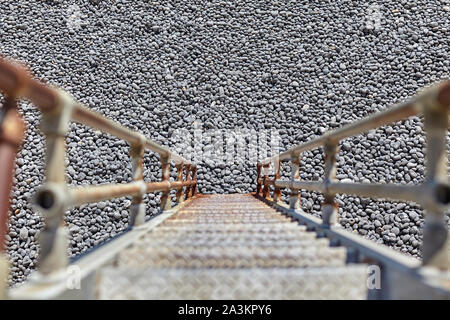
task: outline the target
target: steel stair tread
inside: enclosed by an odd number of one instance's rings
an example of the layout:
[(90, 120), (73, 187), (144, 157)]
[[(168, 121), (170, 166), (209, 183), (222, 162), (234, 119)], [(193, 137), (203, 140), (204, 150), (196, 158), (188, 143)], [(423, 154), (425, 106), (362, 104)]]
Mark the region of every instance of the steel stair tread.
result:
[(237, 299), (365, 299), (367, 295), (366, 278), (367, 274), (366, 265), (350, 265), (343, 267), (306, 268), (240, 269), (186, 269), (135, 267), (108, 267), (101, 269), (98, 273), (98, 298), (105, 299)]
[(345, 265), (346, 251), (344, 248), (333, 248), (317, 245), (313, 245), (315, 246), (286, 248), (280, 247), (193, 247), (145, 247), (140, 248), (133, 247), (120, 253), (118, 260), (118, 265), (131, 265), (162, 266), (169, 267), (172, 265), (175, 267), (228, 267), (232, 268), (237, 267), (275, 267), (279, 266), (288, 267), (327, 266)]
[[(362, 265), (350, 266), (346, 264), (347, 250), (343, 247), (331, 247), (328, 238), (317, 238), (316, 233), (308, 231), (304, 225), (300, 225), (295, 221), (249, 195), (203, 195), (190, 203), (117, 255), (113, 267), (99, 269), (100, 282), (99, 286), (100, 298), (109, 299), (123, 298), (130, 299), (146, 298), (151, 299), (308, 299), (314, 298), (353, 299), (362, 299), (366, 297), (365, 279), (367, 275), (366, 270)], [(138, 290), (128, 290), (127, 284), (133, 282), (139, 285)]]

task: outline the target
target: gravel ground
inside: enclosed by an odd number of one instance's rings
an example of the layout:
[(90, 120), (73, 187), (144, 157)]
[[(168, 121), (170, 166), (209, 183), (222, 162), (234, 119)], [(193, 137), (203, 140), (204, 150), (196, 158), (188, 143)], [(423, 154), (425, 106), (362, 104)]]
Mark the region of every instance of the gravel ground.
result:
[[(150, 138), (169, 146), (175, 145), (173, 129), (221, 129), (228, 133), (244, 128), (264, 132), (277, 129), (284, 149), (404, 100), (420, 88), (449, 77), (449, 5), (447, 1), (322, 1), (318, 4), (311, 1), (152, 1), (55, 1), (18, 0), (0, 2), (0, 50), (3, 55), (24, 61), (38, 77), (63, 88), (90, 107), (133, 129), (138, 129)], [(338, 178), (356, 181), (418, 183), (424, 179), (424, 139), (421, 118), (413, 118), (343, 141), (339, 161)], [(17, 161), (16, 185), (13, 196), (9, 243), (12, 266), (11, 284), (21, 283), (33, 269), (39, 249), (36, 240), (43, 221), (31, 208), (28, 199), (43, 180), (44, 143), (38, 128), (40, 116), (33, 106), (22, 102), (21, 108), (28, 124), (26, 141)], [(423, 211), (415, 205), (341, 196), (339, 200), (341, 224), (369, 238), (415, 256), (419, 256)], [(68, 180), (73, 185), (128, 181), (132, 175), (127, 143), (74, 123), (68, 136)], [(120, 232), (127, 226), (129, 198), (76, 208), (66, 216), (71, 235), (70, 255), (74, 256)], [(200, 192), (211, 193), (254, 192), (255, 164), (250, 162), (221, 164), (208, 161), (200, 163), (198, 174)], [(322, 174), (322, 150), (316, 150), (303, 156), (301, 178), (318, 180)], [(301, 192), (304, 210), (319, 215), (321, 198), (316, 193)], [(147, 180), (157, 180), (160, 176), (158, 158), (148, 153), (145, 158)], [(145, 198), (149, 205), (148, 216), (155, 213), (158, 195)]]

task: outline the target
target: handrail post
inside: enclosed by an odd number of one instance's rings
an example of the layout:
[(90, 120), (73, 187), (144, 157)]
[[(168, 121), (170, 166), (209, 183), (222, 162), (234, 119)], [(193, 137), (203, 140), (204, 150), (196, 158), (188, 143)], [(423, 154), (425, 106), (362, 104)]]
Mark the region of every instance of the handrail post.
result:
[[(426, 164), (427, 170), (425, 184), (431, 188), (441, 183), (448, 184), (447, 167), (447, 144), (446, 137), (449, 111), (447, 106), (436, 103), (426, 106), (424, 114), (424, 126), (427, 140), (426, 153)], [(426, 206), (426, 212), (425, 223), (423, 233), (423, 243), (422, 252), (424, 265), (431, 266), (446, 270), (450, 269), (450, 263), (448, 231), (448, 227), (444, 219), (444, 210), (437, 206)], [(444, 196), (448, 202), (449, 194)]]
[[(162, 175), (161, 181), (165, 182), (165, 181), (169, 182), (170, 180), (170, 156), (167, 156), (161, 155), (160, 160), (161, 161)], [(161, 205), (160, 207), (162, 211), (170, 210), (171, 208), (170, 189), (162, 192), (161, 199)]]
[(3, 300), (7, 298), (8, 277), (9, 273), (9, 269), (10, 267), (8, 257), (5, 253), (0, 253), (0, 300)]
[(192, 168), (192, 180), (196, 182), (191, 186), (191, 196), (195, 196), (197, 193), (197, 165), (193, 165)]
[(262, 168), (262, 164), (261, 163), (257, 163), (257, 181), (256, 179), (257, 184), (256, 195), (259, 196), (261, 195), (262, 187), (261, 183), (260, 182)]
[(263, 165), (263, 197), (264, 199), (268, 199), (270, 195), (270, 191), (268, 182), (268, 178), (270, 163)]
[(336, 180), (336, 156), (339, 150), (338, 146), (336, 142), (327, 142), (324, 146), (325, 159), (324, 174), (324, 179), (325, 191), (323, 195), (324, 196), (324, 200), (322, 204), (322, 220), (324, 225), (329, 226), (334, 225), (338, 223), (338, 205), (335, 201), (335, 194), (328, 191), (328, 185)]
[[(187, 166), (186, 164), (186, 181), (190, 181), (191, 179), (191, 171), (192, 165), (188, 164)], [(185, 199), (183, 200), (188, 200), (191, 196), (191, 191), (190, 187), (187, 187), (186, 190), (185, 195)]]
[(142, 182), (143, 188), (142, 192), (132, 198), (132, 203), (130, 207), (130, 226), (137, 226), (142, 225), (145, 221), (145, 205), (143, 199), (145, 192), (145, 187), (143, 173), (143, 157), (145, 149), (142, 143), (139, 145), (130, 145), (130, 155), (132, 159), (132, 173), (133, 181)]
[[(299, 155), (292, 155), (290, 160), (291, 164), (291, 183), (298, 179), (299, 179), (300, 157)], [(289, 202), (290, 208), (296, 210), (300, 208), (300, 195), (299, 190), (294, 188), (291, 185), (290, 192), (290, 198)]]
[[(274, 160), (275, 170), (275, 175), (274, 179), (275, 181), (281, 178), (281, 162), (280, 160), (276, 160), (275, 162)], [(275, 204), (281, 201), (281, 188), (275, 185), (274, 188), (274, 192), (273, 201)]]
[(5, 238), (8, 231), (8, 222), (9, 218), (8, 213), (10, 206), (10, 197), (14, 173), (14, 169), (16, 155), (22, 143), (25, 126), (24, 121), (17, 111), (17, 103), (14, 96), (7, 96), (3, 107), (0, 121), (0, 163), (3, 167), (0, 171), (0, 181), (2, 182), (0, 194), (0, 300), (5, 299), (6, 294), (9, 270), (9, 264), (6, 249)]
[(52, 208), (42, 212), (44, 219), (44, 228), (40, 235), (40, 253), (38, 260), (37, 267), (40, 273), (45, 274), (49, 274), (64, 269), (68, 263), (67, 249), (68, 245), (68, 233), (64, 225), (64, 212), (66, 209), (64, 201), (64, 197), (67, 188), (65, 174), (66, 133), (67, 133), (73, 110), (74, 102), (70, 96), (61, 91), (59, 95), (60, 104), (53, 110), (48, 112), (44, 112), (42, 116), (41, 129), (46, 138), (46, 153), (45, 174), (46, 180), (41, 192), (37, 192), (35, 201), (39, 203), (39, 208)]
[[(176, 165), (177, 173), (177, 181), (182, 182), (183, 182), (183, 174), (184, 164), (182, 163), (180, 163)], [(178, 189), (176, 195), (176, 200), (178, 204), (180, 204), (184, 202), (184, 196), (183, 187), (182, 187)]]

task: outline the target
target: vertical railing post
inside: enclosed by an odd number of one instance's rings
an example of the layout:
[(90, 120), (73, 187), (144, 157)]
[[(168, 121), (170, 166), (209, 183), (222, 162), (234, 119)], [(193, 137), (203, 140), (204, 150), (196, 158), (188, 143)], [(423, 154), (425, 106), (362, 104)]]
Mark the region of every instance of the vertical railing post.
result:
[(145, 205), (143, 201), (143, 197), (145, 193), (145, 187), (143, 173), (143, 157), (145, 149), (142, 143), (139, 145), (134, 145), (130, 146), (130, 154), (132, 162), (132, 173), (133, 181), (140, 182), (142, 183), (142, 190), (141, 194), (137, 195), (132, 198), (132, 203), (130, 207), (130, 226), (137, 226), (142, 225), (145, 221)]
[(192, 197), (196, 195), (197, 193), (197, 165), (193, 165), (192, 168), (192, 180), (196, 182), (191, 186), (191, 195)]
[[(300, 156), (298, 155), (293, 154), (290, 161), (291, 163), (291, 177), (290, 179), (292, 184), (295, 180), (299, 179), (300, 161)], [(290, 192), (290, 201), (289, 199), (290, 209), (296, 210), (300, 208), (300, 195), (299, 190), (292, 187), (292, 185), (291, 185)]]
[(25, 126), (22, 118), (17, 111), (17, 103), (15, 97), (9, 96), (5, 98), (5, 103), (1, 110), (0, 123), (0, 163), (3, 167), (0, 171), (0, 200), (0, 300), (5, 299), (6, 297), (7, 284), (9, 271), (9, 264), (6, 252), (6, 246), (5, 239), (8, 232), (8, 222), (9, 218), (8, 213), (10, 206), (10, 198), (13, 179), (15, 166), (15, 159), (19, 148), (22, 143)]
[[(426, 106), (424, 116), (424, 126), (426, 133), (426, 138), (427, 144), (426, 149), (426, 166), (427, 170), (425, 184), (432, 188), (441, 184), (448, 184), (447, 153), (447, 143), (446, 138), (448, 122), (448, 106), (435, 103)], [(438, 206), (429, 206), (424, 209), (426, 209), (426, 215), (423, 233), (423, 245), (422, 249), (424, 265), (436, 267), (442, 269), (450, 269), (449, 252), (448, 227), (444, 219), (444, 210)]]
[[(182, 182), (183, 182), (183, 174), (184, 164), (182, 163), (180, 163), (176, 165), (177, 173), (177, 181)], [(183, 187), (182, 187), (178, 189), (176, 195), (176, 200), (178, 204), (180, 204), (184, 202), (184, 196)]]
[[(160, 160), (161, 161), (162, 175), (161, 181), (170, 181), (170, 156), (165, 156), (161, 155)], [(163, 191), (161, 197), (161, 205), (160, 207), (162, 211), (170, 210), (171, 208), (170, 190), (166, 190), (168, 191)]]
[(8, 280), (9, 270), (9, 263), (7, 254), (3, 253), (0, 253), (0, 300), (2, 300), (6, 299), (7, 295)]
[(262, 188), (262, 184), (260, 182), (261, 177), (262, 165), (261, 163), (257, 163), (257, 178), (256, 183), (257, 181), (256, 195), (259, 196), (261, 195)]
[[(274, 163), (275, 169), (275, 175), (274, 179), (275, 181), (280, 179), (281, 177), (281, 161), (277, 159)], [(276, 203), (280, 202), (281, 200), (281, 188), (280, 188), (275, 185), (274, 187), (274, 191), (273, 202)]]
[(324, 200), (322, 204), (322, 221), (325, 226), (330, 226), (334, 225), (338, 223), (338, 205), (335, 201), (335, 194), (328, 191), (328, 185), (336, 180), (336, 157), (338, 150), (338, 146), (336, 142), (326, 142), (324, 146), (324, 154), (325, 159), (324, 174), (324, 179), (325, 191), (323, 195), (324, 196)]
[[(186, 181), (190, 181), (191, 179), (191, 171), (192, 165), (188, 164), (187, 166), (186, 164)], [(188, 200), (191, 196), (191, 188), (187, 186), (185, 194), (185, 199), (183, 200)]]
[(45, 188), (52, 191), (49, 193), (42, 193), (38, 202), (44, 205), (40, 207), (45, 207), (47, 202), (52, 209), (47, 212), (43, 212), (44, 218), (44, 228), (40, 234), (40, 254), (38, 260), (37, 267), (40, 273), (45, 274), (49, 274), (63, 269), (67, 266), (68, 260), (67, 252), (68, 240), (68, 234), (64, 224), (64, 212), (66, 208), (63, 199), (67, 188), (65, 174), (66, 133), (67, 133), (72, 114), (74, 103), (73, 99), (65, 93), (61, 91), (59, 95), (60, 104), (54, 111), (48, 112), (44, 112), (42, 116), (41, 129), (44, 134), (46, 139)]
[(263, 165), (263, 197), (264, 199), (268, 199), (270, 195), (270, 191), (268, 181), (269, 177), (268, 175), (269, 173), (270, 163)]

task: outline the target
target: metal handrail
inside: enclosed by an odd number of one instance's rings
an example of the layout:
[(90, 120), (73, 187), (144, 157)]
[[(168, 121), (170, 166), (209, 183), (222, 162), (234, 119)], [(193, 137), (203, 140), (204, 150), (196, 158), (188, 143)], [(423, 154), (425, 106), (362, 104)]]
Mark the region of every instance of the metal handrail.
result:
[(191, 164), (191, 162), (174, 152), (145, 137), (139, 132), (129, 129), (114, 121), (88, 108), (79, 102), (75, 101), (65, 93), (57, 88), (48, 86), (36, 79), (32, 78), (27, 70), (16, 63), (10, 62), (0, 56), (0, 90), (5, 94), (9, 96), (13, 96), (17, 99), (23, 98), (29, 100), (39, 108), (44, 113), (61, 112), (61, 108), (71, 109), (71, 119), (81, 124), (83, 124), (110, 134), (126, 141), (133, 145), (143, 144), (145, 148), (149, 150), (170, 158), (178, 163)]
[(450, 99), (450, 81), (447, 81), (427, 89), (413, 98), (406, 102), (395, 105), (385, 110), (349, 124), (345, 126), (328, 132), (316, 138), (304, 143), (299, 144), (280, 154), (261, 161), (261, 164), (265, 164), (278, 160), (284, 160), (303, 152), (321, 147), (327, 143), (332, 141), (336, 142), (355, 135), (363, 133), (381, 126), (390, 124), (394, 122), (399, 121), (411, 116), (422, 114), (432, 107), (431, 104), (435, 101), (439, 102), (443, 105), (448, 104)]
[(0, 300), (5, 296), (6, 288), (6, 280), (8, 272), (8, 258), (7, 258), (5, 241), (8, 230), (7, 220), (9, 215), (10, 199), (11, 191), (13, 183), (13, 178), (15, 170), (15, 158), (23, 139), (25, 129), (24, 122), (17, 109), (16, 101), (6, 96), (3, 108), (0, 111), (0, 162), (2, 165), (2, 170), (0, 170), (0, 180), (2, 183), (0, 186)]
[[(281, 202), (281, 189), (286, 188), (290, 189), (290, 208), (296, 210), (300, 208), (300, 202), (299, 189), (320, 192), (324, 195), (324, 201), (322, 205), (322, 221), (325, 226), (338, 225), (337, 204), (334, 199), (336, 194), (347, 194), (366, 197), (415, 202), (423, 206), (427, 211), (427, 222), (424, 232), (423, 263), (445, 269), (450, 269), (447, 238), (448, 228), (443, 218), (446, 211), (450, 206), (450, 185), (448, 181), (446, 148), (447, 149), (446, 135), (449, 122), (450, 96), (450, 81), (446, 81), (426, 89), (408, 101), (335, 130), (326, 133), (308, 142), (297, 145), (282, 153), (266, 159), (257, 164), (257, 194), (270, 200), (270, 186), (274, 186), (273, 203)], [(336, 157), (339, 151), (338, 144), (343, 139), (366, 132), (372, 129), (398, 121), (414, 115), (424, 115), (427, 140), (427, 173), (426, 180), (419, 185), (384, 184), (338, 182), (335, 177), (336, 167)], [(299, 181), (300, 153), (323, 146), (325, 155), (325, 173), (322, 181)], [(281, 161), (291, 160), (291, 180), (281, 180)], [(269, 168), (273, 164), (275, 171), (275, 179), (269, 179)]]
[[(141, 226), (145, 221), (145, 209), (143, 199), (145, 193), (162, 191), (160, 208), (164, 211), (171, 210), (170, 190), (177, 190), (176, 200), (179, 204), (197, 194), (197, 166), (181, 156), (165, 147), (147, 138), (140, 133), (129, 129), (88, 108), (75, 100), (68, 94), (60, 89), (48, 86), (33, 78), (26, 69), (18, 64), (6, 60), (0, 57), (0, 91), (12, 100), (27, 99), (37, 106), (42, 113), (41, 130), (46, 137), (46, 144), (45, 183), (36, 193), (33, 198), (33, 204), (44, 216), (44, 228), (40, 236), (40, 253), (37, 266), (40, 273), (45, 275), (61, 271), (66, 267), (68, 262), (67, 251), (67, 231), (64, 226), (64, 212), (71, 207), (88, 203), (128, 196), (132, 196), (132, 204), (130, 208), (130, 226)], [(65, 138), (71, 121), (75, 121), (110, 134), (127, 141), (130, 145), (130, 154), (132, 161), (132, 182), (121, 184), (109, 184), (94, 186), (68, 188), (65, 178), (66, 171), (65, 164)], [(158, 153), (160, 157), (162, 177), (160, 182), (145, 182), (143, 175), (143, 157), (145, 149)], [(170, 181), (170, 167), (171, 161), (175, 163), (177, 170), (177, 181)], [(186, 178), (182, 178), (185, 172)]]

